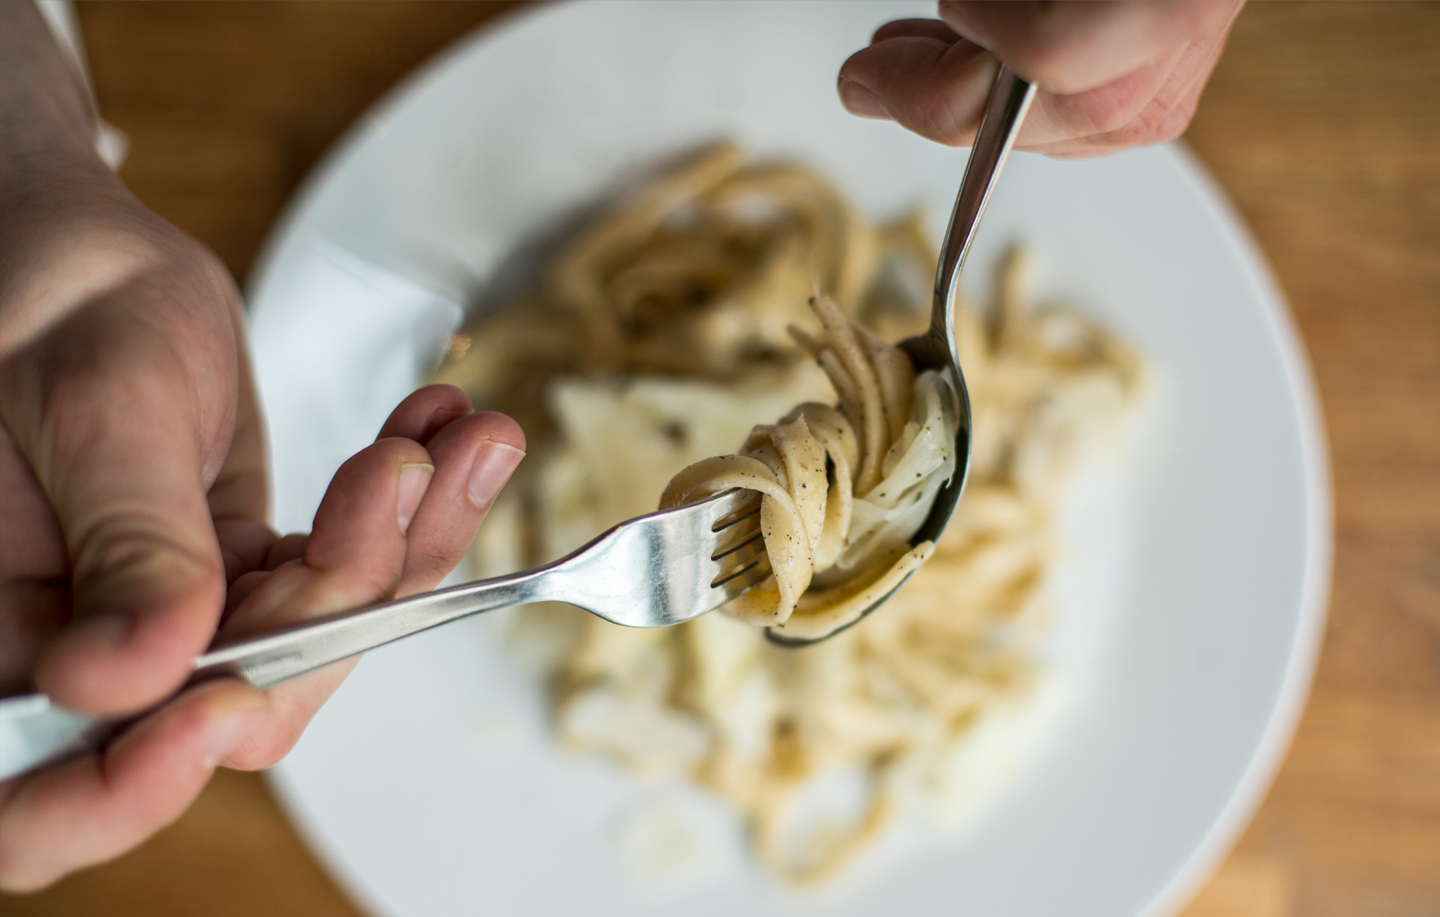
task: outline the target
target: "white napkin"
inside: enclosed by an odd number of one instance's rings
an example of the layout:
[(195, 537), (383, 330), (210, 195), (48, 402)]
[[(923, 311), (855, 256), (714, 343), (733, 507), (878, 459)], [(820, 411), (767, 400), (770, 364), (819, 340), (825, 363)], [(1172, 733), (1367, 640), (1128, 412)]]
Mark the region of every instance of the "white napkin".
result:
[(288, 254), (269, 272), (264, 306), (248, 316), (258, 385), (267, 422), (273, 479), (270, 515), (279, 532), (307, 531), (333, 474), (345, 460), (371, 442), (392, 409), (432, 373), (463, 313), (457, 300), (363, 260), (333, 244), (316, 240)]

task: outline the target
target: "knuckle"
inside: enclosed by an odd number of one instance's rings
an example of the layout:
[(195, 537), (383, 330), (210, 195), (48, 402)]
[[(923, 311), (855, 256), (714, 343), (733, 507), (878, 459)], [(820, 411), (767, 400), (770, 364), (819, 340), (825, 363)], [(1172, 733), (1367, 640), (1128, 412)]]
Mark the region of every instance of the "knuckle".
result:
[(259, 771), (270, 767), (282, 760), (298, 740), (305, 723), (295, 724), (285, 723), (265, 725), (258, 734), (245, 740), (227, 756), (223, 763), (227, 768), (243, 771)]
[(934, 141), (951, 146), (962, 145), (968, 138), (964, 126), (957, 114), (953, 103), (945, 94), (927, 99), (914, 106), (911, 115), (911, 122), (906, 126), (925, 137)]
[(274, 571), (281, 565), (304, 557), (310, 538), (309, 533), (290, 533), (279, 538), (272, 543), (258, 567), (259, 571)]
[(1144, 110), (1144, 105), (1128, 99), (1113, 98), (1108, 101), (1095, 105), (1090, 112), (1093, 132), (1102, 134), (1126, 129)]
[(208, 580), (214, 584), (218, 595), (225, 576), (219, 559), (210, 557), (200, 546), (188, 544), (174, 532), (173, 527), (144, 506), (118, 506), (93, 519), (78, 532), (72, 552), (78, 588), (109, 587), (127, 582), (182, 583), (189, 585)]
[(1089, 91), (1061, 101), (1070, 110), (1071, 118), (1089, 134), (1103, 134), (1123, 129), (1145, 113), (1148, 107), (1155, 104), (1153, 97), (1129, 91), (1121, 82)]
[(1160, 130), (1170, 119), (1171, 112), (1156, 100), (1152, 100), (1122, 129), (1137, 139), (1156, 136)]
[(315, 688), (302, 681), (274, 688), (267, 692), (268, 707), (265, 715), (227, 756), (222, 763), (227, 768), (245, 771), (261, 770), (272, 766), (284, 758), (299, 740), (309, 723), (318, 705), (307, 702), (306, 695)]
[(1117, 147), (1141, 146), (1166, 142), (1177, 138), (1185, 132), (1193, 114), (1193, 106), (1182, 104), (1169, 109), (1157, 100), (1153, 100), (1131, 120), (1121, 127), (1105, 133), (1103, 138), (1107, 145)]
[(460, 552), (447, 550), (447, 545), (428, 545), (418, 548), (412, 547), (406, 560), (407, 574), (412, 572), (424, 576), (427, 581), (440, 579), (449, 573), (458, 562)]
[(1184, 118), (1172, 118), (1158, 127), (1152, 132), (1150, 143), (1164, 143), (1177, 139), (1185, 133), (1189, 124), (1189, 117)]
[(366, 571), (353, 573), (352, 603), (375, 603), (389, 601), (395, 598), (400, 574), (397, 564), (397, 569), (389, 570), (367, 569)]

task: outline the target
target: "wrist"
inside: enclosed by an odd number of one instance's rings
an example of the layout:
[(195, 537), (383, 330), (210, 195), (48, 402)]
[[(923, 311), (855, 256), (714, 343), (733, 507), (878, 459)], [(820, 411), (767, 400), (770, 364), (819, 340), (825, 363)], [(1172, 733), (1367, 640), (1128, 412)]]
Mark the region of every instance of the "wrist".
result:
[(125, 282), (157, 257), (151, 224), (155, 220), (90, 148), (59, 144), (43, 152), (0, 154), (0, 360), (97, 293)]

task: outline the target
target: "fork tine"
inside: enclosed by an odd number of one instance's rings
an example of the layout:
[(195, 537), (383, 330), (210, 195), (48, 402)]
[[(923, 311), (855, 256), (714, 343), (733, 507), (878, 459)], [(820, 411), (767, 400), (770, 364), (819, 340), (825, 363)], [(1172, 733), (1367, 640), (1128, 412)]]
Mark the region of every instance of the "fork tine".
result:
[(734, 525), (721, 534), (711, 555), (711, 560), (728, 562), (726, 558), (761, 538), (762, 534), (757, 515)]
[(763, 556), (752, 564), (718, 579), (711, 585), (720, 591), (725, 597), (724, 601), (728, 602), (770, 575), (772, 571), (768, 558)]
[(727, 496), (733, 495), (743, 500), (736, 508), (715, 520), (712, 526), (712, 531), (719, 532), (732, 526), (753, 515), (758, 514), (761, 502), (758, 494), (751, 492), (755, 496), (747, 497), (745, 493), (737, 491), (729, 491)]
[(711, 531), (716, 534), (716, 545), (710, 556), (712, 560), (719, 560), (726, 555), (740, 548), (758, 536), (760, 529), (760, 510), (761, 502), (757, 493), (736, 490), (723, 495), (729, 498), (725, 506), (734, 508), (717, 518), (711, 526)]
[(712, 560), (719, 563), (725, 575), (730, 573), (741, 567), (748, 566), (752, 559), (765, 553), (766, 547), (761, 533), (757, 530), (751, 538), (740, 544), (712, 556)]
[(712, 588), (720, 589), (725, 601), (729, 601), (771, 573), (760, 524), (760, 501), (758, 493), (751, 496), (733, 490), (733, 495), (744, 502), (716, 520), (711, 529), (717, 534), (717, 544), (710, 559), (720, 569), (711, 583)]
[[(758, 493), (740, 487), (708, 498), (623, 522), (568, 557), (544, 569), (547, 574), (564, 570), (564, 599), (616, 624), (641, 627), (666, 626), (695, 618), (727, 602), (770, 574), (760, 523), (760, 501)], [(649, 588), (637, 589), (637, 582)]]

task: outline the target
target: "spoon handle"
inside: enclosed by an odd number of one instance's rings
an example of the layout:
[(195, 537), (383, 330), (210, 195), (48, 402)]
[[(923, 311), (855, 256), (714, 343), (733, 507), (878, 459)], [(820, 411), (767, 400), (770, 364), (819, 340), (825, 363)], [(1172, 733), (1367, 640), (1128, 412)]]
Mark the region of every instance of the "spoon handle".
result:
[(957, 196), (939, 260), (935, 282), (931, 330), (942, 332), (944, 340), (954, 342), (953, 305), (955, 288), (962, 267), (973, 241), (982, 216), (1036, 91), (1033, 86), (1001, 64), (991, 89)]

